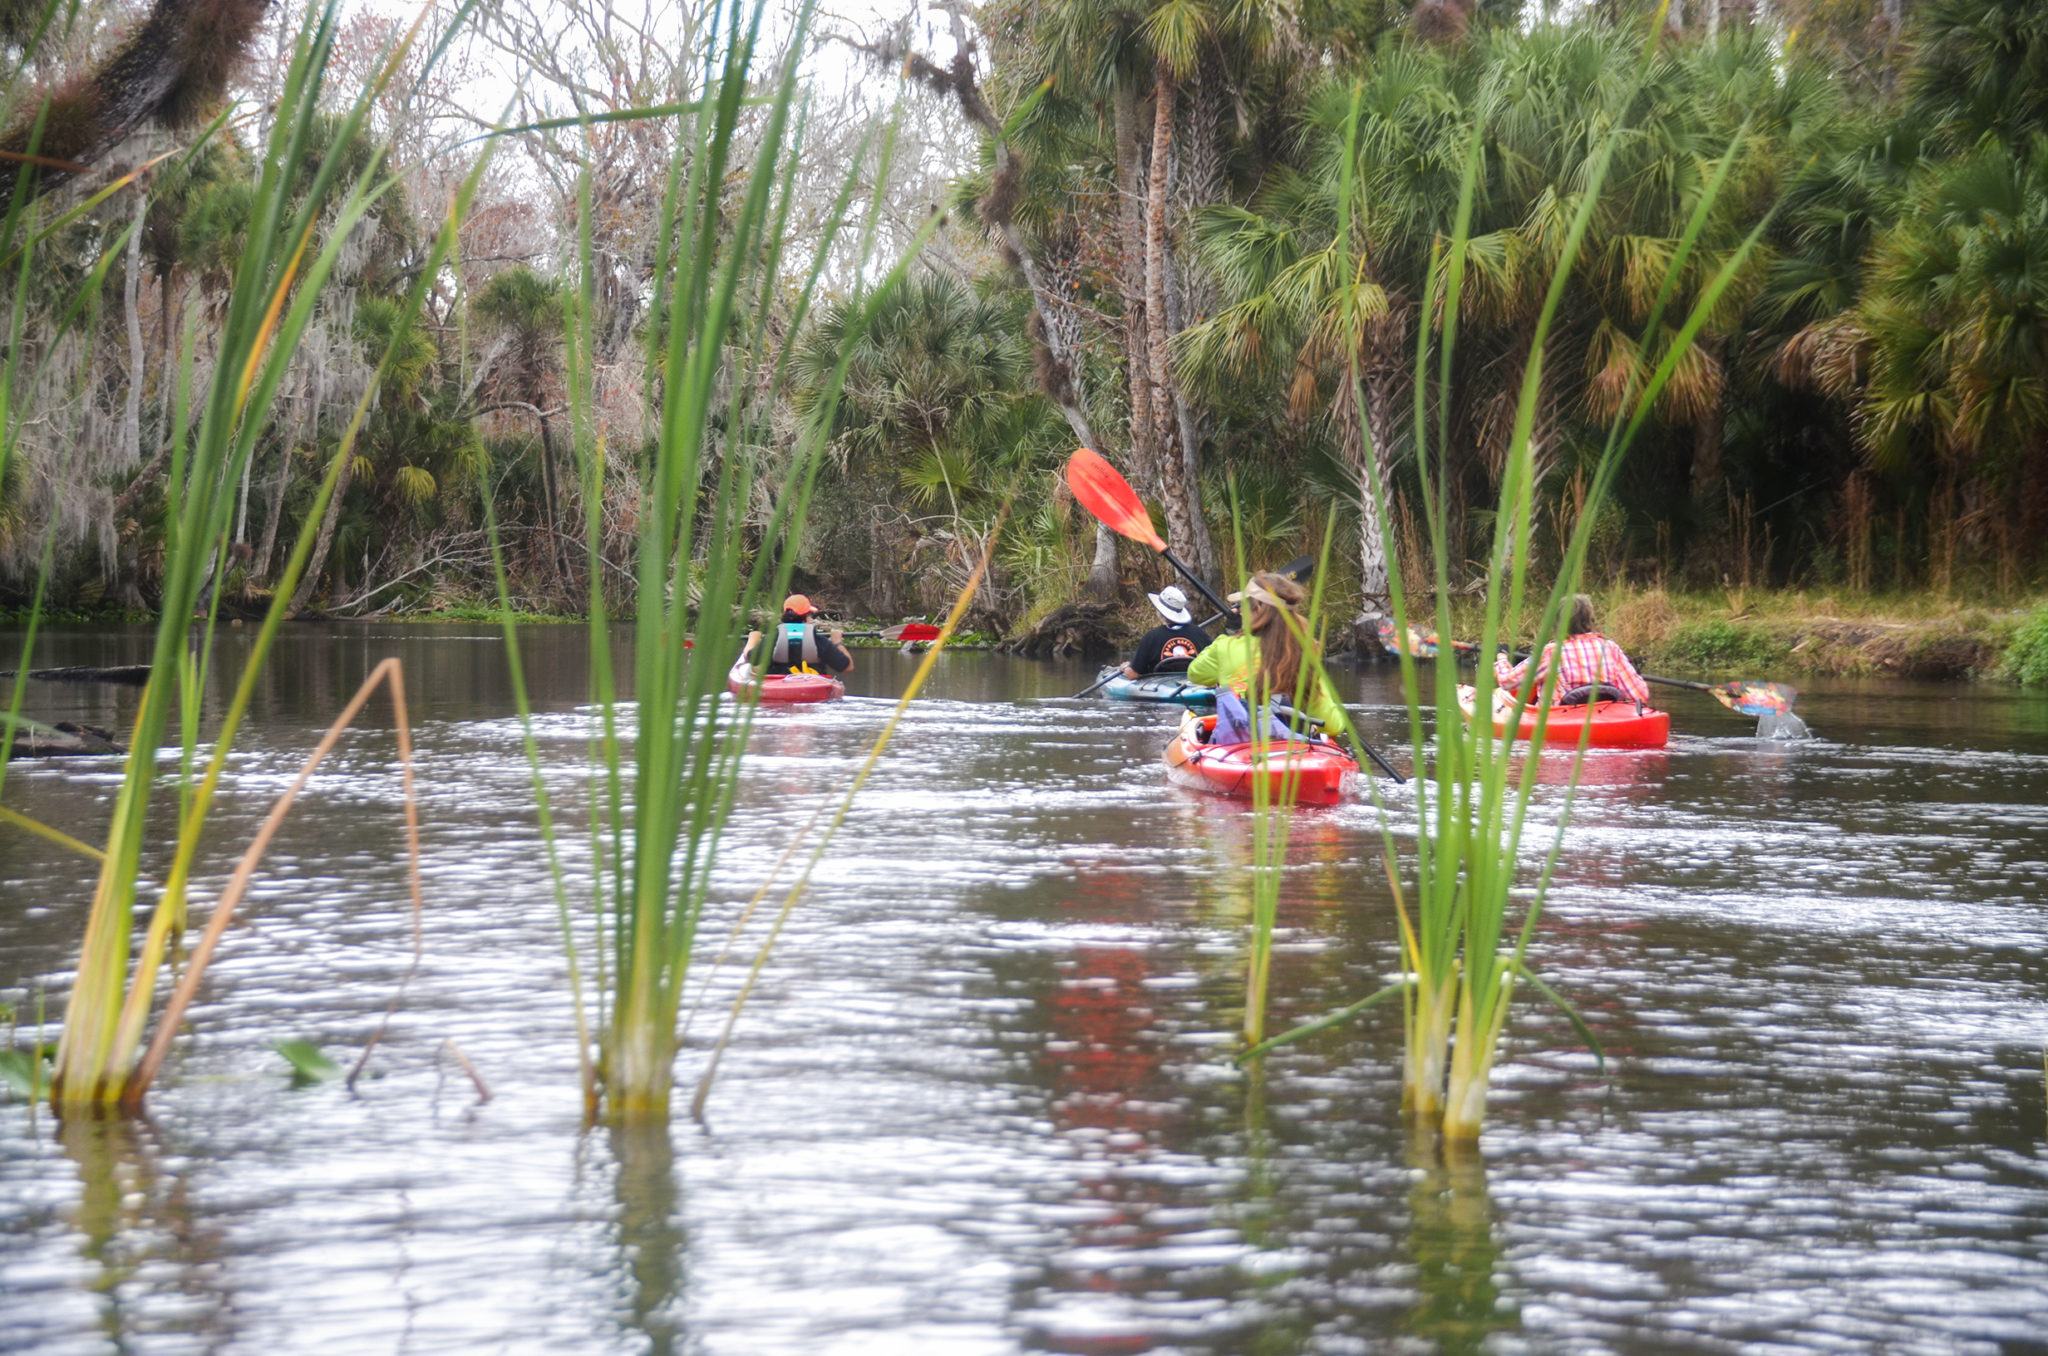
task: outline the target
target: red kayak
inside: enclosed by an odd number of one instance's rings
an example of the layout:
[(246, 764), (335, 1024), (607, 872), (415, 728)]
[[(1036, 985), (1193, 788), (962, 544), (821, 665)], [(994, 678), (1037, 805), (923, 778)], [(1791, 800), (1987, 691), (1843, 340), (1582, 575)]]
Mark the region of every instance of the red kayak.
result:
[(1295, 803), (1322, 805), (1338, 803), (1346, 798), (1360, 769), (1358, 763), (1338, 745), (1324, 739), (1299, 738), (1291, 740), (1215, 745), (1203, 742), (1214, 727), (1216, 717), (1188, 713), (1163, 754), (1169, 782), (1191, 789), (1251, 799), (1262, 782), (1270, 801), (1277, 802), (1291, 789)]
[(758, 700), (764, 704), (787, 704), (824, 702), (841, 698), (845, 692), (844, 684), (834, 676), (811, 673), (797, 673), (756, 677), (750, 665), (742, 661), (734, 666), (729, 675), (729, 691), (736, 696), (747, 696), (758, 690)]
[[(1551, 708), (1544, 730), (1544, 745), (1577, 746), (1590, 727), (1587, 746), (1603, 748), (1663, 748), (1668, 740), (1670, 721), (1669, 713), (1631, 701), (1604, 701)], [(1516, 722), (1514, 694), (1498, 687), (1493, 692), (1493, 725), (1495, 734), (1505, 736), (1514, 721), (1514, 738), (1534, 739), (1539, 712), (1535, 707), (1522, 710)], [(1469, 685), (1458, 687), (1460, 708), (1468, 718), (1473, 717), (1477, 692)]]

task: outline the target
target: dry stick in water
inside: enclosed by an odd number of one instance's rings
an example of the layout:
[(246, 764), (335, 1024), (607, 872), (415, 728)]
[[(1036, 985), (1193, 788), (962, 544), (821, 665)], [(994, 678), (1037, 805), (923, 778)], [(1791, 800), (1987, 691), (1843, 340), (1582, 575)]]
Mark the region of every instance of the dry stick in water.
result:
[(389, 684), (396, 718), (407, 832), (413, 925), (413, 958), (396, 995), (346, 1082), (352, 1087), (422, 961), (422, 904), (418, 818), (414, 791), (411, 741), (399, 659), (392, 657), (381, 660), (325, 734), (291, 786), (278, 799), (242, 857), (221, 896), (185, 971), (160, 1020), (153, 1041), (122, 1094), (123, 1105), (138, 1105), (161, 1066), (212, 955), (269, 844), (298, 795), (381, 682)]
[(775, 942), (834, 835), (850, 809), (854, 799), (886, 749), (901, 718), (917, 694), (974, 598), (989, 566), (1003, 520), (1000, 516), (981, 558), (943, 624), (940, 633), (918, 667), (866, 759), (841, 801), (833, 818), (785, 900), (733, 1004), (690, 1107), (692, 1118), (701, 1119), (712, 1083), (739, 1016)]
[(452, 1055), (471, 1080), (478, 1093), (479, 1104), (491, 1101), (493, 1095), (476, 1069), (452, 1037), (444, 1041), (442, 1048)]

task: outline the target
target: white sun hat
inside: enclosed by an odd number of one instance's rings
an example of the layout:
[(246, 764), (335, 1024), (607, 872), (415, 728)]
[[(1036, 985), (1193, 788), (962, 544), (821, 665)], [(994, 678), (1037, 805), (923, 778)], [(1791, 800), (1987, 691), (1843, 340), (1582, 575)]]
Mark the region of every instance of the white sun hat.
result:
[(1185, 624), (1193, 620), (1186, 597), (1177, 586), (1169, 586), (1156, 593), (1148, 593), (1147, 597), (1159, 614), (1168, 622), (1174, 624)]

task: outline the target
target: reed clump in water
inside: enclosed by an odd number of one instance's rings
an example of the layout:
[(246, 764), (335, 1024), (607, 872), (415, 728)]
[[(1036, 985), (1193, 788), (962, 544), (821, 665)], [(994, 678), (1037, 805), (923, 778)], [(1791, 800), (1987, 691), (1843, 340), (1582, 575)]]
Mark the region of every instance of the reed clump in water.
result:
[[(1393, 832), (1382, 805), (1383, 839), (1401, 946), (1403, 977), (1374, 995), (1247, 1051), (1244, 1059), (1347, 1019), (1397, 994), (1404, 1009), (1403, 1105), (1407, 1112), (1454, 1144), (1474, 1141), (1483, 1125), (1490, 1078), (1515, 988), (1524, 981), (1559, 1004), (1586, 1042), (1599, 1050), (1591, 1030), (1527, 967), (1527, 953), (1568, 821), (1576, 764), (1534, 886), (1516, 916), (1525, 830), (1541, 758), (1492, 733), (1493, 673), (1483, 662), (1473, 682), (1475, 719), (1459, 721), (1458, 673), (1450, 661), (1434, 665), (1428, 703), (1412, 655), (1403, 650), (1401, 668), (1416, 776), (1414, 885), (1404, 891)], [(1669, 333), (1665, 324), (1714, 203), (1742, 151), (1747, 128), (1738, 132), (1706, 181), (1631, 356), (1626, 390), (1556, 574), (1543, 591), (1530, 573), (1538, 468), (1535, 432), (1547, 340), (1627, 124), (1630, 90), (1585, 162), (1577, 202), (1530, 341), (1502, 473), (1477, 640), (1480, 655), (1493, 655), (1519, 617), (1537, 615), (1532, 649), (1558, 640), (1582, 575), (1591, 534), (1629, 447), (1705, 322), (1749, 259), (1769, 217), (1703, 275), (1683, 323)], [(1413, 426), (1438, 633), (1454, 636), (1449, 477), (1453, 361), (1471, 243), (1470, 225), (1491, 111), (1483, 107), (1470, 133), (1454, 227), (1438, 250), (1419, 315), (1436, 319), (1418, 326)], [(1380, 505), (1394, 621), (1404, 634), (1409, 620), (1408, 585), (1390, 529), (1390, 505)], [(1348, 240), (1362, 108), (1354, 97), (1349, 124), (1340, 240)], [(1530, 750), (1540, 743), (1557, 682), (1554, 673), (1538, 688), (1527, 679), (1513, 699), (1540, 712)], [(1639, 89), (1656, 52), (1651, 36), (1635, 81)], [(1385, 482), (1376, 470), (1362, 478), (1376, 497)], [(1425, 710), (1437, 713), (1432, 760)], [(1384, 454), (1367, 442), (1368, 460)], [(1354, 354), (1351, 379), (1361, 381)]]
[[(311, 551), (314, 530), (379, 384), (374, 378), (359, 401), (273, 603), (247, 658), (203, 771), (196, 780), (199, 702), (208, 677), (214, 612), (236, 486), (268, 422), (279, 386), (351, 232), (392, 189), (380, 149), (349, 179), (349, 146), (367, 129), (370, 112), (420, 38), (425, 17), (388, 52), (331, 130), (321, 126), (321, 101), (339, 29), (333, 4), (307, 15), (283, 82), (233, 284), (216, 336), (213, 370), (200, 397), (198, 427), (185, 437), (192, 391), (189, 335), (176, 396), (161, 610), (151, 663), (115, 805), (53, 1076), (51, 1098), (61, 1109), (139, 1103), (203, 971), (204, 955), (194, 956), (149, 1055), (137, 1064), (161, 967), (184, 923), (190, 876), (218, 782), (292, 591)], [(183, 746), (176, 839), (169, 871), (138, 955), (134, 934), (147, 814), (159, 781), (158, 754), (175, 713)], [(216, 910), (210, 936), (222, 928), (296, 786), (273, 813)], [(477, 178), (470, 176), (406, 305), (414, 315), (451, 244), (455, 225)], [(25, 277), (36, 246), (18, 189), (6, 230)], [(302, 773), (301, 785), (372, 689), (368, 684)], [(395, 669), (380, 668), (371, 682), (398, 683)], [(195, 613), (204, 621), (198, 646), (190, 639)], [(4, 385), (12, 389), (16, 357), (11, 355)], [(388, 348), (377, 370), (380, 379), (393, 361)]]
[[(601, 527), (594, 512), (586, 522), (593, 705), (590, 848), (594, 867), (586, 906), (573, 902), (531, 726), (506, 575), (497, 567), (502, 617), (570, 969), (586, 1112), (621, 1124), (665, 1119), (670, 1113), (683, 993), (723, 826), (730, 820), (752, 708), (720, 703), (751, 616), (785, 592), (848, 360), (879, 301), (901, 281), (917, 246), (853, 310), (838, 368), (812, 395), (792, 447), (778, 455), (770, 426), (811, 297), (849, 219), (855, 177), (871, 150), (883, 162), (875, 183), (886, 186), (889, 137), (857, 154), (800, 279), (790, 278), (783, 255), (805, 125), (797, 71), (815, 8), (803, 6), (764, 87), (755, 82), (765, 3), (719, 9), (694, 98), (643, 113), (671, 121), (674, 140), (656, 248), (645, 386), (655, 434), (634, 470), (638, 533), (632, 559), (633, 707), (628, 711), (612, 668)], [(578, 234), (579, 276), (564, 308), (570, 413), (585, 505), (602, 505), (614, 493), (597, 420), (591, 190), (584, 180)], [(765, 480), (774, 506), (765, 526), (749, 517)], [(783, 324), (772, 307), (793, 285), (799, 304)], [(873, 236), (872, 211), (860, 238), (858, 274)]]

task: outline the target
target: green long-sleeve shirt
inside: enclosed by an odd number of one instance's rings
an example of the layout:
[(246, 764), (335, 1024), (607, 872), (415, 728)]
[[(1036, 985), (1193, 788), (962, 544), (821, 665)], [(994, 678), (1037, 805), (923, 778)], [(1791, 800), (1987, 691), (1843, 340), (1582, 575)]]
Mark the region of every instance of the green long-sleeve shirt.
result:
[[(1255, 637), (1243, 634), (1227, 634), (1217, 639), (1191, 662), (1186, 675), (1189, 682), (1205, 686), (1228, 687), (1242, 697), (1247, 697), (1260, 663), (1259, 641)], [(1307, 681), (1308, 686), (1300, 709), (1323, 721), (1325, 732), (1332, 735), (1343, 733), (1355, 734), (1348, 715), (1327, 691), (1317, 674), (1310, 668)], [(1282, 694), (1291, 700), (1293, 693)]]

